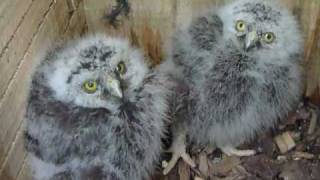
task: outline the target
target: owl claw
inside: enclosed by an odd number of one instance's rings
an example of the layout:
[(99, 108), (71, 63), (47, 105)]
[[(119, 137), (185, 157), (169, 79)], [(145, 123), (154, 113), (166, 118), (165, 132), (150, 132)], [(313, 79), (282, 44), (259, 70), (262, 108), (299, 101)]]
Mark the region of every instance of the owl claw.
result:
[(164, 166), (163, 174), (166, 175), (173, 169), (175, 165), (178, 161), (180, 157), (190, 166), (193, 168), (197, 165), (195, 163), (192, 159), (188, 153), (186, 153), (186, 149), (185, 138), (184, 136), (179, 136), (173, 143), (170, 149), (169, 148), (169, 152), (172, 152), (172, 157), (171, 159), (165, 167)]
[(220, 149), (224, 152), (222, 153), (224, 153), (229, 156), (235, 155), (236, 156), (251, 156), (257, 153), (256, 152), (255, 150), (239, 150), (233, 147), (224, 147)]

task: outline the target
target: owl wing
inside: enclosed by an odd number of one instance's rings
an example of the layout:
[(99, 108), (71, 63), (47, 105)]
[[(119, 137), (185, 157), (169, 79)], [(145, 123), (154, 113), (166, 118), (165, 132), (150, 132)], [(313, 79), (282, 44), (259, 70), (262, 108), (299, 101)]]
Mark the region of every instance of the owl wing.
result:
[(206, 16), (202, 16), (195, 19), (191, 24), (188, 30), (189, 35), (190, 34), (192, 46), (198, 49), (199, 50), (205, 50), (210, 51), (214, 47), (215, 43), (217, 43), (219, 37), (221, 37), (223, 28), (223, 23), (221, 19), (218, 15), (213, 14), (209, 14)]
[(269, 65), (272, 69), (264, 73), (267, 73), (263, 76), (266, 77), (262, 84), (259, 86), (260, 88), (258, 96), (259, 98), (259, 104), (254, 105), (258, 108), (257, 112), (261, 112), (258, 114), (264, 114), (264, 123), (270, 123), (266, 126), (272, 126), (275, 122), (270, 120), (284, 119), (284, 116), (288, 114), (290, 110), (291, 110), (297, 106), (302, 95), (303, 79), (301, 75), (302, 73), (301, 67), (295, 64), (291, 64), (288, 66), (279, 66)]
[(207, 64), (206, 60), (211, 59), (207, 57), (218, 43), (222, 34), (223, 27), (223, 23), (221, 19), (218, 15), (214, 14), (208, 14), (204, 16), (200, 16), (193, 20), (187, 28), (178, 31), (174, 34), (172, 42), (171, 55), (171, 59), (168, 61), (173, 61), (173, 64), (182, 69), (183, 79), (195, 79), (195, 76), (199, 75), (199, 69), (202, 69)]

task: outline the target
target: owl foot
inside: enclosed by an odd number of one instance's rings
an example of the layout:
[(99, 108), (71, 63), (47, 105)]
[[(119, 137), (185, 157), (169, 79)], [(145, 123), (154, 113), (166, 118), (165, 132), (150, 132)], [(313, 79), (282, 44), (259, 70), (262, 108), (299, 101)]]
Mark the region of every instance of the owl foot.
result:
[(229, 156), (233, 156), (231, 155), (238, 156), (251, 156), (255, 154), (257, 152), (254, 150), (239, 150), (233, 147), (226, 146), (226, 147), (221, 148), (221, 149), (223, 152), (224, 153)]
[(166, 175), (172, 170), (179, 159), (180, 157), (189, 165), (193, 168), (197, 165), (195, 163), (192, 159), (188, 153), (186, 153), (186, 148), (185, 135), (177, 137), (173, 142), (172, 145), (168, 151), (172, 153), (172, 157), (171, 159), (165, 166), (163, 172), (164, 175)]

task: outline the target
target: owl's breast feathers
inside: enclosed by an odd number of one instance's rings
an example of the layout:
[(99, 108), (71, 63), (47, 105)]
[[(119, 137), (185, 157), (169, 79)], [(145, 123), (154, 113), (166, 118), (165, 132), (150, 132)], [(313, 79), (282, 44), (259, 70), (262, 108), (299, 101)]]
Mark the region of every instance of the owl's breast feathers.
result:
[(43, 160), (57, 164), (63, 164), (75, 158), (108, 157), (108, 161), (116, 168), (123, 170), (124, 173), (135, 172), (139, 172), (131, 169), (141, 168), (141, 161), (146, 168), (153, 166), (154, 159), (160, 154), (161, 144), (156, 142), (160, 142), (164, 134), (163, 129), (166, 119), (167, 108), (166, 99), (169, 94), (169, 88), (165, 79), (157, 76), (148, 76), (143, 87), (138, 90), (136, 102), (125, 102), (120, 108), (118, 113), (111, 112), (104, 108), (87, 108), (61, 102), (55, 99), (52, 92), (47, 86), (35, 81), (32, 86), (26, 116), (28, 120), (26, 135), (26, 146), (27, 150)]
[[(217, 121), (221, 121), (223, 122), (227, 119), (233, 119), (240, 114), (245, 110), (252, 99), (253, 98), (251, 92), (252, 88), (256, 86), (256, 79), (248, 75), (247, 71), (255, 67), (256, 61), (252, 58), (242, 53), (237, 51), (225, 52), (221, 51), (216, 57), (216, 60), (213, 66), (205, 77), (203, 93), (206, 98), (210, 99), (210, 102), (206, 103), (208, 107), (206, 108), (212, 107), (214, 114), (219, 114)], [(220, 108), (214, 108), (216, 107), (222, 107)]]

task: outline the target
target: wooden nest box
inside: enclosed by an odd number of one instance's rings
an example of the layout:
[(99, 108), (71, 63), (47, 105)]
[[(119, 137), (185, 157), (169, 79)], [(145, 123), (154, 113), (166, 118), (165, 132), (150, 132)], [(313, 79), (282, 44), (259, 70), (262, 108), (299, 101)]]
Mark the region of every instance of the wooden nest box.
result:
[[(153, 65), (159, 64), (166, 56), (164, 46), (175, 28), (194, 14), (209, 6), (220, 5), (231, 0), (128, 0), (126, 5), (120, 4), (122, 0), (13, 0), (0, 0), (0, 7), (0, 180), (26, 180), (30, 179), (29, 171), (25, 161), (26, 154), (23, 142), (23, 118), (27, 93), (27, 84), (30, 77), (32, 67), (36, 64), (35, 56), (44, 48), (58, 40), (74, 39), (84, 35), (100, 32), (116, 36), (128, 37), (133, 44), (143, 49)], [(305, 96), (315, 103), (320, 104), (320, 0), (281, 0), (296, 16), (299, 21), (305, 36), (305, 51), (306, 85)]]

